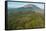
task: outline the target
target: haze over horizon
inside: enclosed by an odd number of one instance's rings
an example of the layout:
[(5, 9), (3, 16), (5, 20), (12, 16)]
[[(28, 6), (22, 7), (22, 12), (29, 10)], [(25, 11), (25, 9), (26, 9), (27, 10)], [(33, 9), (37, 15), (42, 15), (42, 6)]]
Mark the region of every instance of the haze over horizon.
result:
[(40, 4), (34, 3), (28, 3), (16, 2), (8, 2), (8, 6), (7, 4), (8, 8), (16, 8), (23, 7), (25, 5), (31, 4), (36, 6), (42, 9), (44, 9), (44, 4)]

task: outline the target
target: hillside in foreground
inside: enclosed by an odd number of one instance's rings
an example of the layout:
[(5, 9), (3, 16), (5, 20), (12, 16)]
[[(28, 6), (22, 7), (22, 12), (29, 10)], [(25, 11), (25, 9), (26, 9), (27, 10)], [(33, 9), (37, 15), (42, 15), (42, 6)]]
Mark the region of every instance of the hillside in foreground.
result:
[(25, 12), (27, 13), (17, 12), (19, 13), (15, 13), (12, 15), (8, 16), (8, 21), (7, 25), (9, 26), (6, 26), (6, 29), (14, 29), (12, 30), (17, 29), (27, 29), (31, 28), (29, 29), (38, 28), (44, 28), (44, 15), (40, 13), (34, 12)]

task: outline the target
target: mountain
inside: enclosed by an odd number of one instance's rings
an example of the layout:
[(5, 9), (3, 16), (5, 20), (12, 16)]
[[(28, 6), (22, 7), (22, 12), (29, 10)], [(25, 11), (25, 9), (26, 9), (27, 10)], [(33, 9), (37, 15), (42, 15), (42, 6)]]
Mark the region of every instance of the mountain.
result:
[(19, 12), (21, 11), (22, 12), (34, 11), (35, 12), (42, 13), (43, 15), (44, 12), (45, 11), (36, 6), (32, 4), (27, 4), (29, 5), (25, 5), (19, 8), (14, 8), (8, 9), (10, 13), (12, 12), (16, 12), (14, 13)]

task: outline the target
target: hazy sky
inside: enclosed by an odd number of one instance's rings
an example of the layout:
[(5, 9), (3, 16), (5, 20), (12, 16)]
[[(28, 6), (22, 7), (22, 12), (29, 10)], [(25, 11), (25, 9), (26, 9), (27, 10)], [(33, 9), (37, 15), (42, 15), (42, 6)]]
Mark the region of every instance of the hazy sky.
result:
[(44, 9), (44, 4), (40, 4), (34, 3), (28, 3), (16, 2), (8, 2), (8, 6), (7, 4), (8, 8), (16, 8), (21, 7), (25, 5), (31, 4), (35, 5), (40, 8)]

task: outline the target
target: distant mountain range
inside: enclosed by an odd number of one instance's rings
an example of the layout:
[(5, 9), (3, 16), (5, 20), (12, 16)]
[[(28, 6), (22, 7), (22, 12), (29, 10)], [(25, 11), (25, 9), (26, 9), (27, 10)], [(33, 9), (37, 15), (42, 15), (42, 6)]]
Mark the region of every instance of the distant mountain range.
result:
[(29, 5), (25, 5), (19, 8), (12, 8), (8, 9), (8, 13), (16, 12), (14, 13), (19, 12), (21, 11), (22, 12), (34, 11), (40, 13), (42, 13), (43, 15), (44, 12), (45, 11), (36, 6), (31, 4), (27, 4)]

